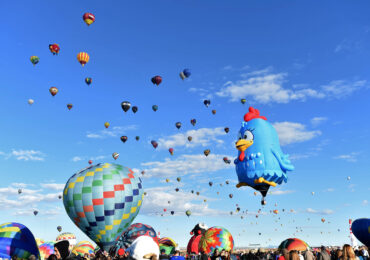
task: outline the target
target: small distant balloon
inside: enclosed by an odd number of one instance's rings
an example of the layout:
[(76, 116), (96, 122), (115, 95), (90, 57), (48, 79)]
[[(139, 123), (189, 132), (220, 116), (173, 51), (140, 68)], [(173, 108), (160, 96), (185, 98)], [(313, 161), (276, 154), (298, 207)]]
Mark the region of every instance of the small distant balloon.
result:
[(352, 178), (349, 176), (348, 175), (347, 180), (350, 180)]
[(244, 104), (246, 103), (246, 99), (241, 99), (241, 103)]
[(192, 140), (192, 136), (188, 136), (188, 138), (187, 138), (190, 143)]
[(233, 198), (233, 194), (229, 194), (229, 198)]
[(190, 121), (193, 126), (195, 126), (196, 122), (196, 119), (191, 119), (191, 121)]
[(157, 85), (161, 84), (162, 80), (162, 77), (157, 75), (157, 76), (152, 77), (151, 81), (153, 84), (159, 86)]
[(212, 110), (212, 114), (215, 115), (216, 114), (216, 110)]
[(204, 100), (203, 102), (206, 107), (210, 107), (208, 106), (212, 103), (211, 102), (210, 100)]
[(116, 160), (118, 159), (119, 155), (119, 153), (115, 152), (112, 154), (113, 159)]
[(188, 210), (184, 213), (189, 217), (190, 217), (191, 213), (191, 212), (192, 211)]
[(155, 113), (158, 109), (158, 106), (157, 105), (153, 105), (152, 108), (152, 109)]
[(89, 85), (92, 83), (92, 78), (88, 77), (86, 79), (85, 77), (85, 82), (88, 86)]
[(156, 149), (158, 147), (158, 143), (156, 141), (152, 140), (151, 142), (152, 146)]
[(104, 124), (105, 128), (107, 128), (111, 125), (110, 124), (109, 122), (105, 122)]
[(70, 103), (68, 104), (67, 105), (68, 110), (71, 110), (73, 106), (74, 105)]
[(82, 66), (83, 66), (87, 63), (89, 62), (89, 58), (90, 58), (88, 54), (85, 52), (80, 52), (79, 54), (78, 52), (77, 59)]
[(176, 122), (175, 126), (176, 126), (177, 129), (180, 129), (182, 124), (180, 123), (182, 122)]
[(57, 55), (59, 53), (60, 49), (59, 45), (57, 44), (49, 44), (49, 49), (53, 55)]
[(140, 137), (138, 136), (135, 137), (136, 141), (139, 141)]
[(210, 149), (206, 149), (205, 151), (204, 149), (204, 155), (207, 156), (210, 154)]
[(61, 226), (57, 226), (57, 229), (60, 233), (62, 231), (62, 227)]
[(58, 88), (54, 87), (51, 87), (49, 90), (49, 91), (53, 97), (54, 96), (58, 93)]
[(91, 165), (93, 162), (94, 161), (90, 160), (87, 162)]
[(21, 194), (22, 193), (22, 189), (18, 189), (18, 194)]
[(39, 61), (39, 57), (37, 56), (32, 56), (31, 55), (30, 60), (33, 65), (36, 65)]
[(138, 111), (138, 107), (137, 106), (133, 106), (132, 109), (133, 113), (136, 113)]
[(39, 213), (38, 212), (37, 210), (34, 210), (33, 213), (35, 216)]
[(84, 22), (89, 26), (93, 23), (95, 22), (95, 16), (91, 13), (84, 13), (83, 18)]
[(180, 182), (181, 182), (181, 177), (177, 177), (177, 181)]
[(209, 186), (212, 187), (213, 183), (214, 182), (209, 182)]
[(174, 153), (174, 149), (173, 148), (169, 148), (169, 152), (172, 156)]
[(180, 72), (180, 78), (183, 80), (189, 77), (190, 77), (191, 73), (189, 69), (184, 69), (184, 70)]
[(178, 192), (179, 190), (179, 188), (176, 188), (175, 191)]
[(126, 112), (130, 109), (131, 105), (131, 103), (127, 101), (123, 101), (121, 104), (121, 108), (122, 108), (124, 112)]
[(121, 136), (121, 138), (120, 138), (123, 143), (125, 143), (128, 139), (128, 137), (126, 136)]
[(224, 130), (227, 134), (229, 131), (229, 127), (225, 127)]
[(28, 102), (29, 105), (31, 105), (35, 102), (34, 101), (33, 99), (29, 99)]

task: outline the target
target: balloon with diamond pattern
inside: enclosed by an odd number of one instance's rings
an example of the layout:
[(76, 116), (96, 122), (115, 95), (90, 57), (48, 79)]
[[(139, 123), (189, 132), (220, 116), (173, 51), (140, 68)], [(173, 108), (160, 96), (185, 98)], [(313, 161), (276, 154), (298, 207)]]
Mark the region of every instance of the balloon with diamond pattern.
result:
[(234, 246), (234, 241), (232, 236), (230, 232), (226, 229), (225, 228), (216, 226), (217, 227), (212, 227), (207, 230), (201, 238), (199, 245), (199, 251), (207, 254), (212, 253), (217, 248), (220, 252), (223, 248), (227, 251), (232, 251)]
[(131, 169), (117, 164), (104, 163), (88, 167), (73, 175), (66, 184), (63, 194), (63, 202), (67, 213), (73, 222), (89, 237), (98, 244), (100, 248), (108, 251), (122, 233), (133, 221), (139, 212), (143, 198), (143, 191), (141, 179), (135, 175)]

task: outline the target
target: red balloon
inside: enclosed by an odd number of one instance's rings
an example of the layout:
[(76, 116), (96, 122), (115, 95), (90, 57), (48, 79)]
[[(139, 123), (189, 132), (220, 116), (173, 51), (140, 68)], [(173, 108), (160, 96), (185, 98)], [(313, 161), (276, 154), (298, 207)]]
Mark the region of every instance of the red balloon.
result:
[(159, 86), (157, 85), (161, 84), (162, 80), (162, 77), (157, 75), (158, 76), (154, 76), (151, 80), (153, 84)]
[(93, 162), (94, 161), (90, 160), (87, 162), (91, 165)]

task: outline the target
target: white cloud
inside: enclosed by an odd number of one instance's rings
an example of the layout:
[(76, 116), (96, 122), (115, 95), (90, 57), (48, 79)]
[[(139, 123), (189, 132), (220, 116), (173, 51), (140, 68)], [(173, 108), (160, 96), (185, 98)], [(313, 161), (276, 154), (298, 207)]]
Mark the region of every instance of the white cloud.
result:
[(296, 192), (293, 190), (281, 190), (277, 189), (279, 190), (274, 190), (270, 192), (269, 193), (269, 194), (274, 195), (281, 195), (290, 194)]
[[(226, 135), (223, 127), (219, 127), (215, 128), (203, 128), (195, 130), (190, 130), (185, 133), (180, 133), (170, 136), (163, 138), (158, 139), (158, 149), (165, 149), (183, 146), (189, 148), (187, 147), (192, 147), (201, 146), (206, 147), (212, 143), (216, 143), (221, 144), (224, 142), (218, 137)], [(188, 136), (192, 136), (192, 141), (190, 142), (187, 140)]]
[(12, 152), (8, 153), (1, 152), (0, 155), (4, 156), (6, 158), (4, 159), (15, 158), (16, 160), (31, 161), (44, 161), (45, 159), (45, 154), (41, 153), (43, 152), (32, 150), (21, 150), (23, 149), (17, 150), (13, 149)]
[(74, 156), (71, 160), (71, 161), (76, 162), (87, 160), (91, 160), (93, 161), (97, 160), (101, 160), (107, 157), (108, 156), (103, 155), (99, 155), (99, 156), (92, 157), (84, 156)]
[(333, 192), (336, 190), (333, 188), (328, 188), (323, 191), (329, 192)]
[(40, 184), (41, 186), (42, 187), (48, 189), (59, 190), (63, 190), (65, 186), (65, 184), (49, 183), (44, 183)]
[(361, 80), (352, 82), (341, 80), (336, 80), (329, 83), (316, 89), (306, 87), (298, 89), (293, 87), (289, 88), (283, 87), (283, 83), (287, 81), (287, 73), (273, 73), (271, 67), (262, 70), (258, 70), (242, 74), (241, 77), (246, 78), (235, 82), (231, 81), (226, 82), (221, 90), (215, 94), (219, 96), (228, 98), (234, 102), (238, 101), (242, 98), (247, 98), (253, 102), (265, 104), (270, 103), (286, 103), (297, 100), (304, 101), (308, 98), (316, 98), (320, 99), (325, 98), (341, 98), (347, 96), (353, 92), (368, 85), (367, 81)]
[(88, 132), (86, 135), (87, 138), (100, 139), (102, 139), (110, 137), (117, 137), (126, 133), (124, 132), (135, 130), (139, 127), (136, 125), (128, 125), (126, 126), (115, 126), (105, 129), (99, 131), (94, 133), (92, 132)]
[[(163, 214), (170, 215), (170, 211), (174, 211), (175, 215), (184, 216), (187, 209), (192, 211), (192, 215), (199, 216), (214, 216), (225, 215), (228, 213), (218, 210), (209, 208), (208, 204), (203, 202), (203, 200), (208, 198), (201, 195), (198, 196), (189, 192), (185, 192), (181, 191), (177, 192), (173, 191), (170, 187), (157, 187), (153, 188), (146, 189), (147, 194), (145, 197), (140, 213), (150, 215)], [(166, 212), (162, 211), (167, 208)], [(170, 204), (167, 202), (170, 201)]]
[(315, 210), (311, 208), (307, 208), (306, 211), (306, 213), (314, 214), (323, 215), (329, 215), (334, 213), (334, 211), (330, 209), (319, 210)]
[(367, 206), (369, 202), (367, 201), (369, 200), (363, 200), (362, 204), (366, 206), (366, 204)]
[(311, 119), (311, 124), (315, 127), (328, 120), (327, 119), (326, 117), (315, 117)]
[(321, 133), (320, 131), (310, 131), (306, 130), (306, 126), (302, 124), (293, 122), (277, 122), (273, 124), (278, 134), (280, 143), (282, 146), (294, 143), (297, 143), (307, 141), (312, 139), (322, 134)]
[(82, 157), (76, 156), (72, 158), (72, 161), (75, 162), (81, 161), (84, 159), (80, 158)]
[(354, 152), (353, 152), (349, 154), (344, 154), (333, 157), (333, 159), (346, 160), (344, 161), (351, 162), (357, 162), (357, 155), (360, 153)]
[(224, 164), (223, 157), (233, 158), (225, 155), (211, 154), (206, 157), (206, 156), (202, 154), (197, 155), (182, 155), (177, 158), (173, 160), (168, 158), (163, 161), (146, 162), (141, 164), (144, 169), (145, 166), (145, 177), (156, 176), (166, 177), (167, 176), (176, 176), (189, 174), (193, 173), (212, 172), (227, 168), (231, 168), (234, 166), (231, 164)]

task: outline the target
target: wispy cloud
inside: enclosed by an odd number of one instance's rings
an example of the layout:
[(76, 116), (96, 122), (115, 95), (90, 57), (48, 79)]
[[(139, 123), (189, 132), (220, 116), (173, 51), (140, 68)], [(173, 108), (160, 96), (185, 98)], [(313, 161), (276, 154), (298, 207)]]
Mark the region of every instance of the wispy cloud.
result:
[(369, 201), (365, 199), (364, 201), (363, 199), (362, 205), (366, 206), (367, 205), (369, 204)]
[(311, 119), (311, 124), (315, 127), (321, 124), (326, 121), (327, 121), (327, 118), (325, 117), (315, 117)]
[(291, 190), (282, 190), (276, 189), (278, 190), (274, 190), (269, 193), (269, 194), (274, 195), (281, 195), (290, 194), (295, 192), (297, 191)]
[(307, 213), (321, 215), (330, 215), (334, 213), (334, 211), (330, 209), (318, 210), (313, 209), (311, 208), (307, 208), (305, 212)]
[(40, 151), (32, 150), (25, 150), (21, 149), (19, 150), (13, 149), (10, 153), (0, 152), (0, 155), (4, 156), (5, 159), (14, 158), (17, 160), (24, 161), (44, 161), (45, 159), (45, 154)]
[(51, 189), (60, 191), (64, 189), (65, 185), (66, 184), (50, 183), (44, 183), (40, 184), (40, 186), (47, 189)]
[(91, 161), (97, 160), (101, 160), (106, 158), (108, 157), (104, 155), (100, 155), (98, 156), (93, 157), (85, 156), (74, 156), (71, 160), (71, 161), (76, 162), (88, 160), (93, 160)]
[(306, 126), (302, 124), (293, 122), (277, 122), (273, 124), (273, 125), (277, 131), (279, 138), (280, 143), (282, 146), (294, 143), (298, 143), (310, 140), (320, 135), (321, 135), (321, 131), (316, 130), (312, 131), (306, 130)]
[(333, 192), (336, 190), (333, 188), (328, 188), (323, 191), (325, 192)]
[(273, 73), (271, 67), (267, 68), (262, 70), (258, 70), (242, 74), (241, 77), (246, 78), (235, 82), (231, 81), (226, 82), (221, 90), (216, 93), (217, 96), (228, 98), (234, 102), (238, 101), (242, 98), (248, 98), (253, 102), (265, 104), (270, 103), (287, 103), (291, 101), (304, 101), (308, 98), (315, 98), (319, 99), (326, 98), (341, 98), (347, 96), (353, 92), (369, 85), (366, 80), (352, 81), (336, 80), (329, 83), (316, 89), (305, 87), (307, 88), (289, 88), (282, 86), (287, 80), (288, 73)]
[(114, 126), (107, 129), (104, 129), (97, 132), (88, 132), (86, 135), (87, 138), (100, 139), (102, 139), (112, 137), (117, 137), (124, 134), (129, 131), (135, 130), (139, 127), (136, 125), (128, 125), (126, 126)]
[(344, 161), (351, 162), (357, 162), (357, 155), (360, 153), (356, 152), (351, 152), (353, 153), (338, 155), (339, 156), (334, 156), (333, 159), (346, 160)]
[[(192, 147), (201, 146), (206, 147), (212, 143), (221, 144), (224, 142), (218, 137), (226, 135), (223, 127), (219, 127), (215, 128), (203, 128), (195, 130), (190, 130), (185, 133), (181, 133), (158, 139), (158, 149), (165, 149), (179, 147), (183, 146), (189, 148), (187, 147)], [(188, 136), (192, 136), (192, 141), (190, 142), (187, 140)]]
[(163, 161), (158, 161), (142, 163), (142, 167), (145, 168), (145, 177), (158, 176), (166, 177), (167, 176), (176, 176), (189, 174), (194, 173), (211, 172), (234, 167), (230, 164), (224, 164), (223, 157), (227, 155), (211, 154), (206, 157), (206, 156), (202, 154), (196, 155), (182, 155), (177, 158), (172, 160), (168, 158)]

